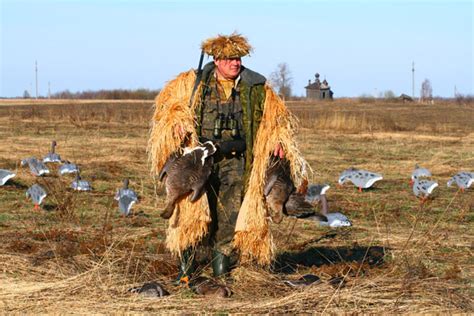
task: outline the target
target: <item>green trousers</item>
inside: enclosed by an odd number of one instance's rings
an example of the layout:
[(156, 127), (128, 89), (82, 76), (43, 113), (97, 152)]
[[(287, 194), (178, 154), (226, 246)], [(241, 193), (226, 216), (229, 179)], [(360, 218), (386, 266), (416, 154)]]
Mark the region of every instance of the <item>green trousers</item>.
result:
[(207, 192), (212, 220), (209, 235), (209, 246), (218, 251), (226, 255), (230, 255), (232, 248), (231, 242), (233, 237), (238, 214), (243, 197), (243, 178), (245, 161), (242, 155), (237, 156), (223, 157), (218, 156), (208, 183)]

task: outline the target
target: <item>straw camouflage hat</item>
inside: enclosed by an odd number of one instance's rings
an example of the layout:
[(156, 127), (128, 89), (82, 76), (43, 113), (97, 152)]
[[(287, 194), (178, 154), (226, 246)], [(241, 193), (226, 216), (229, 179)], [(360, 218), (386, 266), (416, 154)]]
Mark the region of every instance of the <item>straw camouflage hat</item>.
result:
[(248, 55), (252, 50), (252, 48), (245, 37), (235, 32), (228, 36), (220, 34), (216, 37), (210, 38), (202, 42), (201, 49), (207, 54), (214, 57), (216, 59), (234, 58), (241, 57)]

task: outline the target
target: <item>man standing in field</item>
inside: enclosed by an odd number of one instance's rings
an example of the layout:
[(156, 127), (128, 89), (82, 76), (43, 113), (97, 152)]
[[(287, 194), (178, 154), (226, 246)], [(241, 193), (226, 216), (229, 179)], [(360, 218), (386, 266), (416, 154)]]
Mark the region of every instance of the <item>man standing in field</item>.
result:
[(149, 156), (152, 163), (152, 172), (158, 174), (169, 157), (184, 146), (194, 146), (211, 139), (219, 149), (215, 155), (213, 168), (205, 194), (197, 201), (193, 203), (186, 198), (177, 203), (178, 212), (173, 213), (167, 233), (166, 245), (169, 250), (180, 257), (180, 280), (188, 280), (195, 268), (195, 248), (205, 246), (212, 251), (212, 264), (214, 277), (229, 273), (230, 256), (239, 254), (241, 261), (255, 261), (260, 265), (270, 264), (273, 253), (273, 246), (263, 191), (266, 171), (271, 155), (285, 157), (290, 163), (294, 182), (298, 185), (305, 176), (305, 164), (294, 142), (294, 120), (282, 101), (267, 83), (265, 77), (243, 66), (241, 58), (249, 54), (251, 49), (247, 39), (239, 34), (234, 33), (228, 36), (222, 35), (205, 40), (202, 44), (203, 53), (213, 57), (213, 61), (197, 71), (192, 70), (182, 73), (166, 85), (157, 97), (148, 147)]

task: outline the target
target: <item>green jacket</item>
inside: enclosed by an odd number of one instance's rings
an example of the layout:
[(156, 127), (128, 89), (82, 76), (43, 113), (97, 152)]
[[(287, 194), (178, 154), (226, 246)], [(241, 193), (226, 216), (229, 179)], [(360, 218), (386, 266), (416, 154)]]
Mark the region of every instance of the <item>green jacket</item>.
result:
[[(243, 126), (246, 140), (245, 167), (244, 182), (246, 188), (253, 160), (253, 147), (259, 126), (262, 119), (266, 94), (265, 89), (266, 78), (260, 74), (242, 66), (239, 83), (240, 93), (240, 101), (242, 105), (243, 115)], [(213, 62), (209, 62), (204, 66), (201, 79), (201, 84), (205, 84), (208, 80), (209, 76), (213, 74), (215, 66)], [(197, 117), (201, 117), (201, 106), (196, 106), (196, 113)], [(197, 130), (200, 135), (200, 122), (198, 122)], [(202, 95), (198, 97), (202, 100), (204, 96)]]

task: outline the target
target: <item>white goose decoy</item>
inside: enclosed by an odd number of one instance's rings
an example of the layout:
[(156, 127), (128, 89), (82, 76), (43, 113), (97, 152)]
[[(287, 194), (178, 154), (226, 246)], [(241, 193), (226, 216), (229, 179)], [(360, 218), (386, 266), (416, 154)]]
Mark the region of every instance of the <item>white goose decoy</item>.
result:
[(92, 189), (90, 184), (88, 181), (82, 180), (79, 173), (77, 173), (76, 176), (75, 180), (71, 183), (71, 188), (77, 191), (91, 191)]
[(355, 172), (359, 170), (353, 167), (350, 167), (342, 172), (339, 177), (338, 182), (341, 185), (347, 181), (346, 178)]
[(433, 191), (438, 185), (438, 183), (434, 181), (415, 179), (413, 187), (413, 192), (417, 197), (421, 197), (423, 201), (427, 199), (429, 195), (431, 195)]
[(472, 172), (467, 172), (463, 171), (456, 174), (447, 182), (447, 187), (451, 187), (454, 182), (459, 187), (462, 192), (464, 192), (464, 190), (469, 188), (474, 182), (474, 173)]
[(333, 228), (340, 227), (347, 227), (352, 226), (352, 224), (348, 218), (343, 214), (339, 212), (335, 212), (333, 213), (328, 213), (324, 216), (326, 216), (328, 220), (327, 222), (321, 221), (320, 220), (320, 225), (323, 226), (328, 226)]
[(10, 179), (16, 176), (16, 174), (10, 171), (4, 169), (0, 169), (0, 186), (2, 186)]
[(116, 193), (115, 198), (119, 203), (119, 209), (123, 216), (128, 216), (130, 213), (132, 207), (138, 200), (136, 193), (132, 190), (128, 188), (129, 183), (129, 179), (128, 178), (123, 181), (123, 188), (120, 188)]
[(65, 164), (61, 165), (59, 168), (59, 174), (62, 175), (73, 173), (79, 173), (79, 169), (77, 165), (72, 163), (68, 161), (66, 161)]
[(21, 166), (25, 166), (27, 163), (29, 167), (32, 174), (36, 176), (42, 176), (50, 173), (49, 169), (46, 166), (42, 161), (40, 161), (35, 157), (32, 157), (24, 159), (21, 162)]
[(26, 193), (26, 198), (31, 198), (34, 203), (34, 209), (37, 210), (39, 209), (39, 206), (47, 195), (46, 191), (39, 185), (35, 184), (29, 188)]
[(420, 167), (418, 164), (415, 164), (415, 168), (412, 173), (411, 176), (410, 185), (413, 185), (415, 181), (415, 179), (418, 179), (422, 177), (431, 177), (432, 175), (430, 171), (428, 169)]
[(359, 192), (362, 192), (362, 189), (366, 189), (371, 187), (375, 182), (383, 179), (382, 174), (376, 173), (370, 171), (359, 169), (350, 168), (342, 173), (338, 181), (340, 185), (350, 180), (359, 190)]
[(55, 140), (53, 140), (52, 143), (51, 147), (51, 151), (43, 158), (43, 162), (46, 163), (60, 163), (61, 161), (61, 159), (59, 155), (55, 153), (55, 148), (57, 144)]

